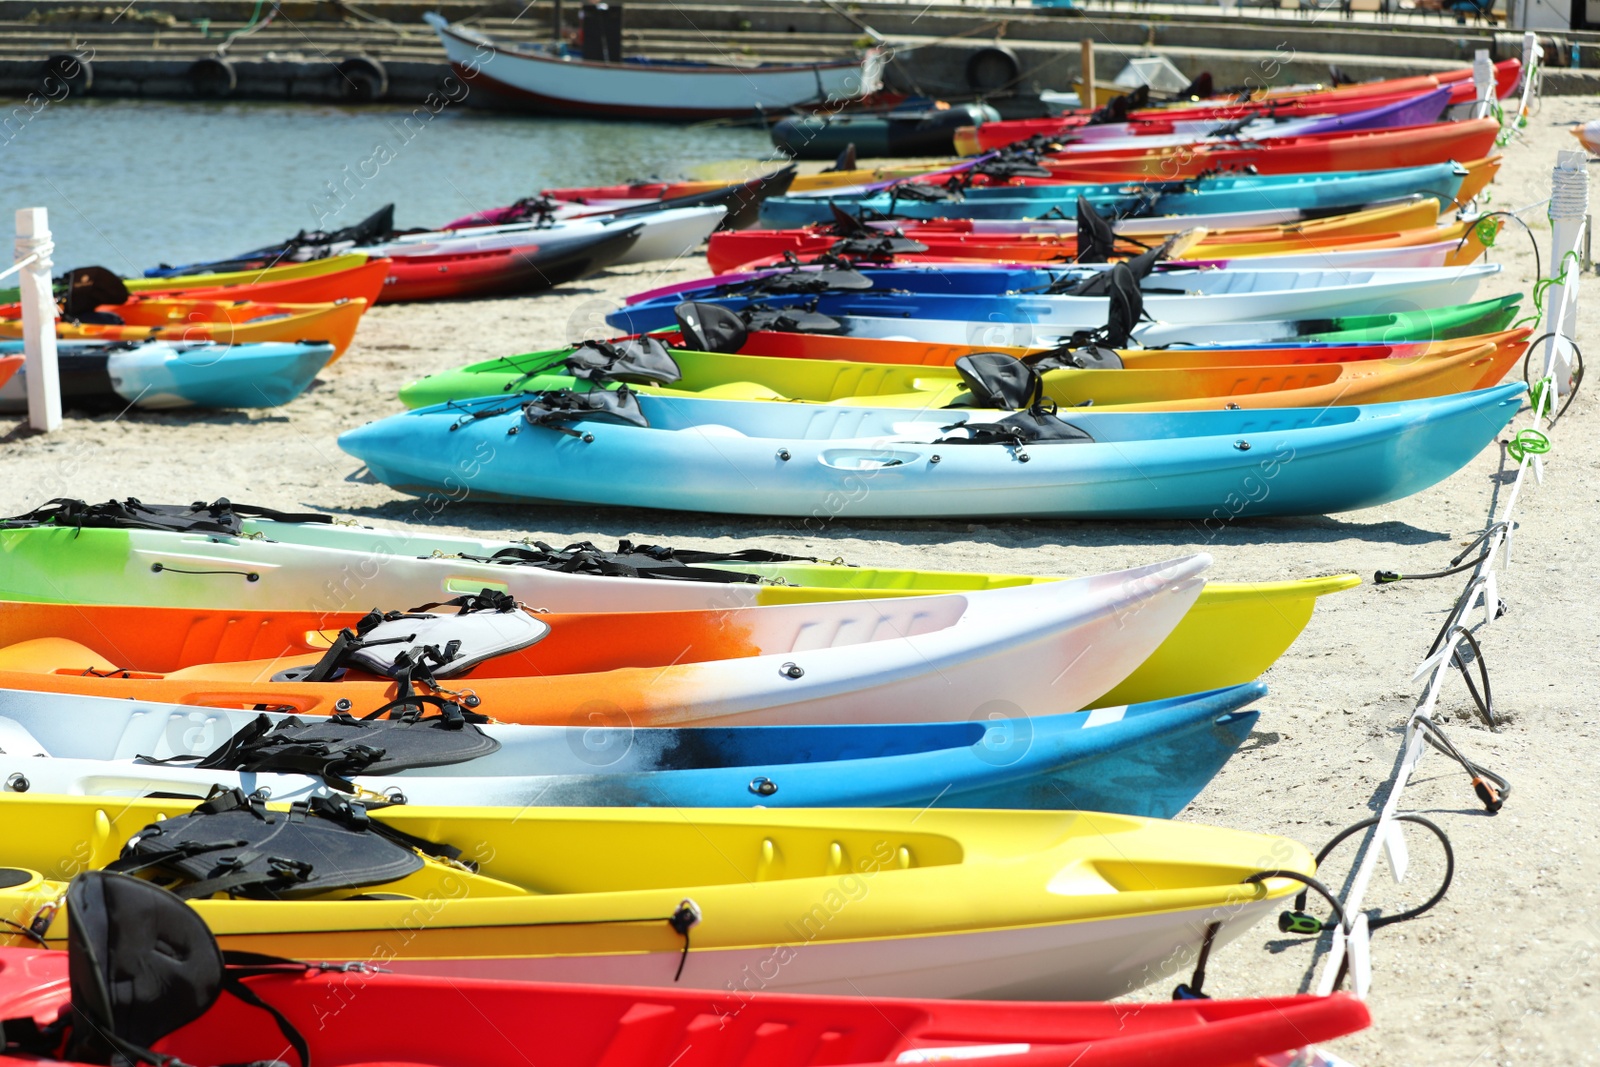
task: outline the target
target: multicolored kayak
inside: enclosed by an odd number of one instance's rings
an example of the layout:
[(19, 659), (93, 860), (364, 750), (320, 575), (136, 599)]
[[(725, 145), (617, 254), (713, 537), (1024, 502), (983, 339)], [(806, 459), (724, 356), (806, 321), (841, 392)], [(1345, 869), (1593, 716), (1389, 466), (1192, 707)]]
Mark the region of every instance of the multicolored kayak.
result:
[(1165, 185), (1047, 183), (1043, 184), (978, 186), (950, 192), (940, 186), (908, 182), (860, 195), (841, 190), (806, 197), (790, 196), (771, 198), (762, 204), (760, 217), (763, 228), (779, 229), (831, 221), (835, 207), (853, 213), (919, 218), (1026, 219), (1072, 211), (1081, 196), (1103, 215), (1129, 216), (1200, 215), (1250, 210), (1264, 202), (1278, 209), (1345, 211), (1419, 193), (1437, 200), (1443, 209), (1455, 206), (1468, 171), (1457, 163), (1442, 164), (1394, 170), (1316, 174), (1216, 176)]
[[(413, 383), (402, 390), (401, 400), (413, 408), (459, 399), (554, 390), (586, 392), (627, 382), (634, 391), (672, 397), (788, 401), (928, 409), (989, 407), (966, 369), (810, 359), (789, 359), (650, 347), (647, 361), (631, 355), (641, 346), (591, 346), (482, 362)], [(1390, 402), (1471, 390), (1496, 384), (1525, 352), (1531, 329), (1494, 337), (1438, 344), (1427, 353), (1407, 357), (1334, 362), (1232, 365), (1213, 352), (1183, 354), (1192, 365), (1160, 368), (1119, 365), (1088, 369), (1064, 365), (1041, 373), (1043, 396), (1064, 409), (1092, 405), (1097, 410), (1217, 410), (1225, 408), (1278, 408)]]
[[(400, 973), (726, 990), (750, 969), (762, 968), (770, 992), (1086, 1000), (1114, 997), (1188, 969), (1212, 926), (1219, 949), (1291, 900), (1301, 884), (1279, 876), (1246, 881), (1267, 867), (1311, 876), (1316, 867), (1307, 849), (1290, 839), (1099, 813), (889, 809), (705, 810), (691, 820), (672, 809), (594, 808), (466, 809), (404, 805), (371, 811), (371, 822), (411, 835), (424, 848), (472, 862), (473, 868), (417, 852), (337, 814), (312, 814), (234, 870), (233, 897), (190, 902), (224, 948), (308, 960), (369, 959)], [(0, 891), (1, 937), (13, 947), (41, 947), (13, 931), (36, 926), (45, 948), (63, 948), (75, 915), (62, 872), (104, 868), (124, 853), (151, 860), (143, 873), (194, 888), (201, 880), (183, 869), (215, 866), (203, 852), (192, 866), (161, 858), (169, 842), (256, 842), (278, 830), (224, 796), (200, 814), (192, 801), (52, 797), (0, 792), (0, 816), (13, 831), (0, 844), (0, 862), (14, 875)], [(266, 858), (308, 857), (304, 876), (275, 875)]]
[[(983, 333), (1005, 323), (1056, 337), (1079, 329), (1095, 330), (1107, 324), (1111, 300), (1106, 295), (1074, 295), (1073, 290), (1098, 291), (1105, 267), (1043, 268), (995, 268), (969, 265), (879, 268), (863, 265), (856, 269), (867, 285), (835, 286), (830, 275), (807, 268), (753, 277), (733, 276), (671, 285), (637, 294), (605, 320), (621, 334), (643, 333), (676, 325), (676, 309), (686, 301), (711, 302), (736, 312), (751, 308), (805, 308), (842, 322), (843, 332), (853, 336), (903, 338), (946, 343), (993, 343)], [(1399, 270), (1157, 270), (1138, 282), (1146, 322), (1132, 331), (1147, 346), (1165, 326), (1171, 340), (1204, 341), (1204, 331), (1172, 336), (1171, 331), (1212, 324), (1363, 314), (1392, 302), (1411, 308), (1443, 307), (1469, 301), (1481, 282), (1500, 271), (1498, 263), (1466, 267)], [(1012, 345), (1038, 343), (1030, 339), (999, 342)]]
[(1074, 408), (1058, 417), (1039, 412), (998, 413), (770, 403), (635, 395), (592, 417), (551, 398), (485, 398), (420, 409), (344, 433), (338, 442), (384, 484), (407, 491), (432, 492), (470, 467), (478, 499), (654, 508), (724, 514), (933, 518), (1041, 517), (1083, 519), (1186, 518), (1223, 523), (1242, 517), (1319, 514), (1370, 507), (1407, 496), (1446, 478), (1477, 455), (1519, 410), (1526, 387), (1520, 383), (1446, 397), (1367, 406), (1166, 413), (1117, 413)]
[[(553, 550), (532, 542), (466, 538), (413, 529), (374, 528), (322, 521), (282, 521), (248, 516), (259, 509), (220, 503), (195, 509), (118, 505), (52, 505), (24, 518), (0, 523), (0, 600), (217, 609), (350, 611), (376, 603), (417, 606), (488, 588), (557, 614), (694, 610), (973, 592), (1061, 580), (1051, 577), (864, 567), (758, 551), (679, 551), (659, 546), (622, 546), (610, 553), (588, 544)], [(1316, 599), (1360, 584), (1355, 574), (1292, 581), (1236, 584), (1209, 582), (1182, 621), (1128, 677), (1088, 706), (1129, 704), (1244, 683), (1262, 674), (1287, 650), (1310, 620)]]
[(442, 720), (305, 723), (284, 715), (0, 689), (0, 781), (24, 782), (35, 794), (206, 798), (216, 786), (266, 792), (276, 801), (293, 803), (354, 793), (404, 798), (407, 804), (467, 807), (586, 806), (755, 807), (930, 807), (1058, 810), (1068, 808), (1161, 818), (1172, 818), (1198, 794), (1246, 739), (1259, 713), (1241, 710), (1266, 695), (1266, 686), (1255, 683), (1175, 699), (1052, 716), (1008, 717), (997, 711), (971, 722), (822, 726), (660, 728), (486, 725), (446, 730)]
[[(319, 715), (346, 709), (364, 715), (417, 688), (474, 700), (477, 711), (499, 720), (550, 726), (622, 721), (635, 726), (961, 721), (1001, 705), (1023, 715), (1079, 711), (1127, 678), (1167, 638), (1199, 596), (1209, 556), (1199, 555), (1089, 578), (939, 596), (621, 614), (530, 615), (503, 597), (474, 595), (470, 615), (406, 614), (395, 631), (354, 612), (212, 610), (19, 603), (0, 604), (0, 687), (222, 707), (262, 706)], [(339, 629), (360, 627), (364, 639), (413, 634), (425, 621), (428, 639), (408, 664), (392, 663), (412, 642), (371, 645), (338, 642)], [(426, 644), (445, 650), (453, 639), (462, 642), (444, 658), (422, 656)]]
[[(304, 391), (334, 356), (333, 345), (305, 343), (263, 343), (228, 345), (215, 343), (58, 341), (58, 372), (63, 406), (85, 410), (212, 408), (265, 408), (289, 403)], [(0, 381), (0, 413), (27, 410), (26, 376), (19, 372), (10, 382)], [(22, 346), (20, 341), (0, 341), (0, 353)]]

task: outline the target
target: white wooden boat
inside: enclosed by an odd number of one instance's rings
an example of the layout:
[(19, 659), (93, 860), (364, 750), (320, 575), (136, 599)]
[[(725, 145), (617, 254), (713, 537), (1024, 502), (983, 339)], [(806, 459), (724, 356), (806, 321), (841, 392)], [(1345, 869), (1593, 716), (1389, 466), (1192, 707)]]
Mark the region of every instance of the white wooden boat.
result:
[(886, 52), (871, 48), (859, 58), (799, 64), (751, 64), (663, 61), (635, 57), (616, 62), (590, 62), (537, 45), (496, 41), (468, 27), (453, 25), (434, 12), (423, 15), (439, 36), (452, 67), (461, 78), (535, 111), (563, 115), (689, 121), (753, 116), (857, 98), (880, 89)]

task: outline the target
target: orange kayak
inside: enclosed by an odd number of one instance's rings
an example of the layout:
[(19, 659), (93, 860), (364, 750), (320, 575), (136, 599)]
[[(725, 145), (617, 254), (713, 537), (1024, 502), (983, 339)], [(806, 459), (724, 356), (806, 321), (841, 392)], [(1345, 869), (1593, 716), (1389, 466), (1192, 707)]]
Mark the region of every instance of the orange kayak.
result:
[(308, 304), (334, 303), (343, 300), (364, 300), (370, 308), (382, 292), (392, 260), (380, 258), (370, 260), (358, 266), (324, 274), (221, 285), (181, 285), (170, 288), (148, 289), (140, 288), (138, 297), (153, 297), (223, 300), (248, 300), (259, 303)]
[[(194, 299), (150, 299), (137, 296), (126, 303), (105, 307), (123, 319), (122, 325), (57, 322), (57, 336), (62, 339), (128, 341), (158, 340), (179, 341), (210, 341), (227, 344), (278, 341), (316, 341), (334, 345), (336, 360), (348, 347), (368, 303), (361, 299), (322, 304), (266, 304), (253, 302)], [(0, 310), (0, 337), (20, 338), (23, 332), (16, 304)]]
[[(361, 659), (329, 656), (322, 681), (299, 680), (328, 653), (341, 628), (357, 628), (362, 612), (222, 610), (0, 602), (0, 687), (216, 707), (280, 709), (312, 714), (370, 713), (401, 695), (395, 677), (369, 672), (373, 657), (396, 656), (419, 636), (405, 631), (425, 627), (421, 640), (445, 651), (436, 683), (419, 674), (416, 688), (468, 705), (495, 720), (539, 724), (609, 723), (640, 725), (959, 720), (987, 701), (1004, 700), (1038, 714), (1080, 709), (1113, 688), (1158, 647), (1200, 594), (1206, 557), (1190, 557), (1157, 566), (1050, 583), (923, 597), (609, 614), (505, 613), (505, 620), (452, 616), (405, 615), (379, 626)], [(468, 662), (456, 671), (445, 670), (463, 638)]]
[(4, 386), (9, 380), (23, 365), (25, 357), (21, 355), (0, 355), (0, 386)]

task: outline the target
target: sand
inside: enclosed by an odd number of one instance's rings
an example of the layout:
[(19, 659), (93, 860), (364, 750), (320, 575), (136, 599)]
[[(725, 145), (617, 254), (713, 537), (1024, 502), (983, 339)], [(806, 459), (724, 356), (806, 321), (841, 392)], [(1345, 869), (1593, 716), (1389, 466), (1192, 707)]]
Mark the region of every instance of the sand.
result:
[[(1326, 518), (1235, 523), (1211, 534), (1190, 523), (1084, 524), (1057, 522), (836, 522), (818, 533), (790, 521), (453, 503), (434, 511), (375, 482), (334, 444), (336, 433), (398, 410), (395, 389), (412, 378), (476, 359), (545, 347), (593, 330), (617, 297), (662, 281), (703, 274), (703, 261), (622, 269), (550, 294), (526, 298), (379, 308), (368, 314), (354, 347), (305, 397), (272, 411), (71, 417), (57, 434), (30, 436), (16, 419), (0, 420), (0, 514), (16, 514), (58, 495), (96, 500), (133, 495), (150, 502), (231, 499), (290, 509), (316, 509), (368, 522), (425, 522), (438, 530), (565, 541), (631, 538), (692, 547), (747, 543), (871, 564), (1059, 574), (1109, 570), (1202, 550), (1213, 554), (1217, 580), (1277, 580), (1344, 572), (1434, 571), (1483, 527), (1504, 466), (1497, 446), (1440, 486), (1384, 507)], [(1487, 816), (1454, 763), (1429, 754), (1406, 795), (1407, 808), (1433, 817), (1451, 836), (1458, 868), (1447, 899), (1428, 916), (1375, 935), (1371, 1030), (1330, 1047), (1362, 1064), (1599, 1063), (1600, 833), (1595, 821), (1600, 785), (1590, 744), (1600, 742), (1600, 690), (1593, 665), (1600, 634), (1596, 603), (1600, 516), (1593, 392), (1579, 397), (1558, 432), (1544, 486), (1529, 486), (1521, 512), (1514, 567), (1500, 587), (1510, 613), (1480, 636), (1505, 725), (1493, 733), (1477, 720), (1458, 679), (1448, 683), (1440, 709), (1459, 746), (1512, 781), (1514, 792), (1501, 814)], [(1395, 763), (1401, 728), (1419, 690), (1409, 677), (1461, 587), (1453, 579), (1379, 588), (1369, 583), (1323, 600), (1303, 637), (1265, 677), (1271, 688), (1257, 732), (1182, 818), (1292, 837), (1315, 848), (1343, 827), (1376, 811)], [(1278, 994), (1304, 989), (1314, 947), (1263, 925), (1214, 956), (1206, 989), (1217, 997)], [(1490, 207), (1512, 209), (1547, 197), (1555, 152), (1575, 146), (1566, 128), (1595, 115), (1595, 99), (1549, 99), (1509, 152)], [(1397, 887), (1381, 867), (1368, 903), (1390, 912), (1426, 898), (1442, 868), (1436, 845), (1412, 834), (1413, 875)], [(1511, 228), (1490, 256), (1506, 268), (1484, 296), (1530, 288), (1532, 267), (1526, 236)], [(1600, 304), (1585, 295), (1578, 339), (1599, 335)], [(1327, 862), (1324, 879), (1340, 886), (1353, 855), (1348, 845)], [(1544, 209), (1525, 213), (1542, 242), (1549, 239)]]

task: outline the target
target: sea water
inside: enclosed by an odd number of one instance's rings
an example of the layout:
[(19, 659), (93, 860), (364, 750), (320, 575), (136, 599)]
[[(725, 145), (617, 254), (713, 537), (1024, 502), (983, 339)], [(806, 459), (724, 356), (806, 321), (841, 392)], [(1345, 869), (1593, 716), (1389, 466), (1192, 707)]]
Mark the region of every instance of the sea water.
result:
[[(0, 123), (0, 185), (5, 209), (46, 206), (55, 238), (57, 271), (95, 263), (132, 277), (153, 266), (227, 257), (286, 239), (299, 231), (350, 226), (387, 203), (395, 203), (397, 227), (432, 227), (469, 213), (515, 201), (547, 187), (615, 183), (641, 177), (740, 177), (757, 173), (756, 163), (773, 153), (760, 127), (595, 122), (445, 108), (436, 114), (405, 104), (353, 107), (280, 103), (190, 103), (126, 100), (85, 100), (49, 104), (36, 111), (0, 104), (13, 121)], [(10, 214), (0, 219), (0, 233), (10, 229)]]

